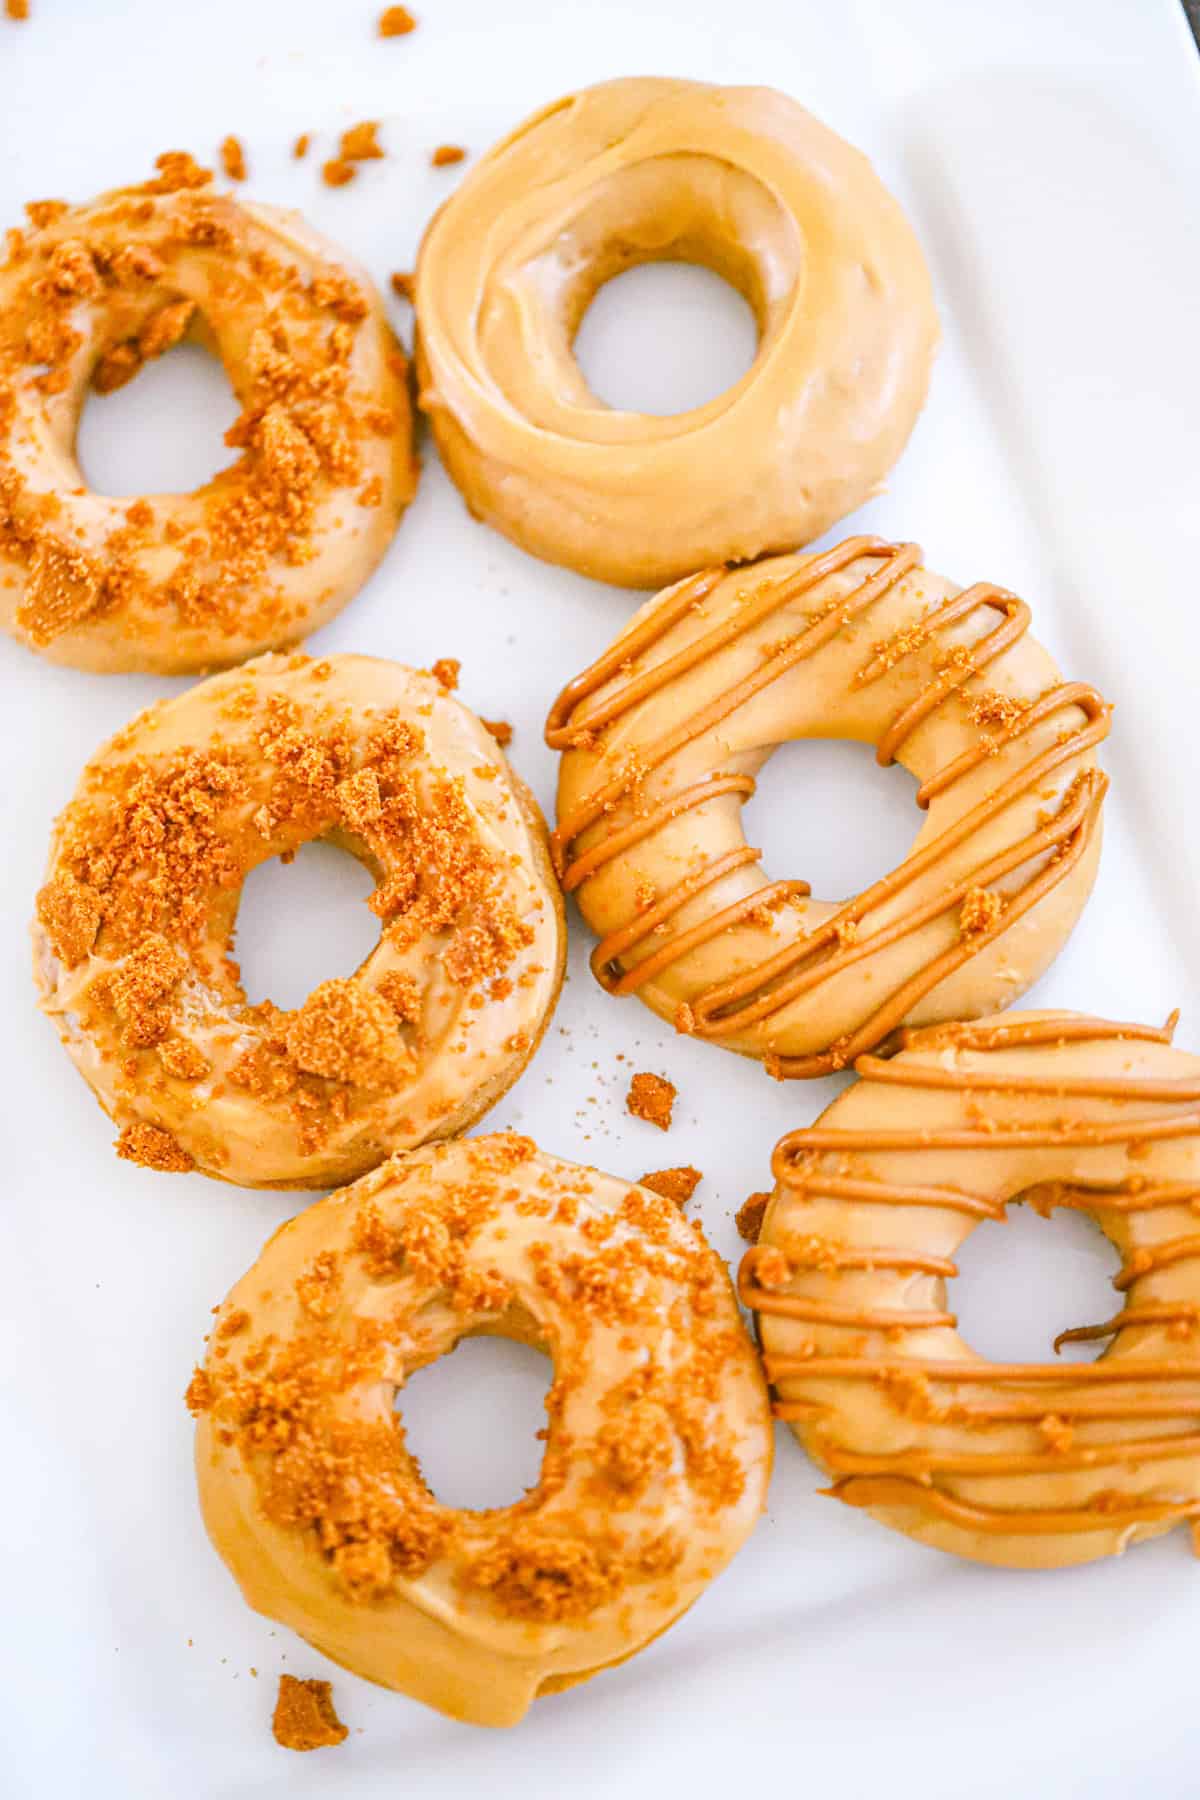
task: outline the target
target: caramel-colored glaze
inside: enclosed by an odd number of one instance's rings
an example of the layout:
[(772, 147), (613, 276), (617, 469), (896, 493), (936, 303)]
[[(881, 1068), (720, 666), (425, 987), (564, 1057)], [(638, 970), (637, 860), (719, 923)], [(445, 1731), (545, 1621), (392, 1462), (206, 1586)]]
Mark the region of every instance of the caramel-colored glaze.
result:
[[(818, 1076), (840, 1068), (902, 1026), (979, 1015), (1013, 1002), (1057, 955), (1090, 891), (1100, 847), (1104, 778), (1094, 756), (1109, 727), (1109, 707), (1092, 687), (1062, 682), (1048, 655), (1028, 636), (1029, 607), (1008, 592), (982, 583), (963, 591), (922, 567), (918, 547), (858, 536), (823, 554), (770, 559), (743, 571), (705, 570), (648, 602), (600, 660), (565, 688), (549, 714), (546, 742), (563, 751), (553, 852), (565, 886), (601, 940), (590, 961), (598, 980), (614, 995), (634, 993), (680, 1030), (763, 1060), (776, 1076)], [(843, 904), (811, 899), (804, 880), (769, 880), (743, 833), (740, 812), (773, 748), (797, 738), (849, 738), (874, 745), (879, 763), (898, 762), (917, 777), (925, 821), (905, 862)]]
[[(789, 98), (768, 88), (725, 88), (686, 80), (621, 78), (568, 96), (528, 119), (477, 164), (425, 233), (416, 268), (417, 352), (420, 398), (444, 462), (472, 511), (535, 555), (617, 584), (655, 588), (709, 562), (740, 561), (809, 541), (880, 489), (924, 402), (938, 330), (928, 274), (913, 230), (864, 157)], [(579, 323), (601, 284), (639, 263), (675, 260), (707, 265), (741, 291), (759, 323), (759, 351), (748, 373), (714, 400), (677, 416), (654, 416), (609, 408), (588, 388), (571, 348)]]
[[(892, 1058), (860, 1057), (857, 1080), (813, 1126), (786, 1135), (773, 1154), (776, 1187), (757, 1246), (742, 1259), (740, 1295), (754, 1309), (777, 1414), (834, 1482), (829, 1493), (919, 1540), (981, 1561), (1038, 1569), (1087, 1562), (1200, 1515), (1200, 1058), (1171, 1047), (1174, 1019), (1160, 1029), (1056, 1013), (1031, 1013), (904, 1034)], [(980, 1217), (1003, 1218), (1006, 1205), (1023, 1199), (1045, 1214), (1062, 1206), (1091, 1215), (1122, 1257), (1114, 1285), (1126, 1303), (1110, 1320), (1061, 1333), (1057, 1342), (1111, 1339), (1094, 1363), (1000, 1364), (984, 1359), (960, 1336), (944, 1290), (959, 1248)]]
[[(763, 1509), (773, 1453), (769, 1398), (723, 1264), (670, 1200), (610, 1176), (543, 1156), (529, 1140), (498, 1133), (397, 1157), (360, 1182), (307, 1209), (277, 1232), (218, 1312), (205, 1365), (188, 1394), (200, 1417), (195, 1460), (208, 1534), (253, 1608), (290, 1626), (345, 1667), (460, 1719), (492, 1726), (516, 1724), (537, 1696), (567, 1688), (642, 1649), (695, 1601), (748, 1537)], [(545, 1351), (554, 1364), (539, 1482), (514, 1504), (483, 1511), (452, 1510), (435, 1499), (407, 1450), (393, 1404), (410, 1376), (471, 1334), (514, 1336)]]
[[(540, 811), (485, 726), (430, 675), (379, 659), (345, 655), (317, 661), (297, 653), (266, 656), (150, 708), (115, 737), (90, 763), (57, 825), (34, 930), (34, 969), (43, 1007), (103, 1107), (121, 1126), (133, 1160), (200, 1170), (241, 1185), (322, 1188), (358, 1176), (398, 1149), (462, 1131), (506, 1092), (533, 1054), (552, 1012), (562, 978), (566, 932)], [(255, 866), (323, 836), (359, 859), (377, 881), (368, 903), (381, 919), (379, 943), (351, 978), (324, 983), (293, 1013), (248, 1001), (231, 951), (243, 879)], [(160, 855), (164, 831), (172, 846), (196, 844), (192, 857)]]
[[(49, 660), (96, 672), (146, 671), (173, 674), (212, 670), (295, 642), (333, 617), (363, 585), (389, 544), (418, 479), (406, 361), (369, 277), (295, 213), (214, 193), (189, 157), (160, 158), (166, 172), (142, 187), (115, 190), (82, 207), (50, 201), (34, 207), (35, 229), (14, 233), (0, 273), (0, 626)], [(115, 498), (91, 490), (76, 460), (75, 435), (90, 385), (105, 393), (131, 378), (145, 361), (186, 338), (220, 357), (241, 411), (228, 435), (231, 464), (194, 492)]]

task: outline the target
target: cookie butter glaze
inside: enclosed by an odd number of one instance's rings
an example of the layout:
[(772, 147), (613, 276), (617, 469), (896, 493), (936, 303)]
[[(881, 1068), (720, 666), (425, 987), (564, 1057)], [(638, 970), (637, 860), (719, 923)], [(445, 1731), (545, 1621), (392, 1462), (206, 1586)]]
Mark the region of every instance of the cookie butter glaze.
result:
[[(637, 995), (680, 1030), (762, 1059), (776, 1076), (818, 1076), (839, 1068), (901, 1025), (975, 1016), (1015, 1000), (1057, 954), (1090, 891), (1098, 856), (1105, 779), (1094, 762), (1111, 710), (1092, 687), (1061, 681), (1049, 655), (1028, 636), (1029, 607), (990, 583), (962, 590), (922, 567), (919, 547), (858, 536), (823, 554), (769, 559), (744, 570), (704, 570), (646, 604), (601, 659), (565, 688), (548, 717), (547, 743), (563, 751), (553, 849), (563, 883), (600, 939), (591, 968), (610, 993)], [(804, 737), (847, 738), (874, 744), (879, 763), (898, 762), (917, 777), (924, 821), (905, 862), (844, 904), (810, 899), (804, 880), (769, 880), (743, 834), (739, 813), (774, 746)]]
[[(778, 91), (665, 79), (622, 79), (574, 93), (532, 117), (482, 159), (428, 227), (416, 267), (417, 355), (421, 407), (428, 413), (440, 453), (472, 511), (536, 555), (609, 582), (651, 588), (715, 561), (739, 561), (806, 542), (879, 490), (923, 404), (938, 331), (928, 274), (909, 224), (864, 157)], [(756, 316), (760, 341), (755, 363), (741, 380), (702, 407), (669, 418), (610, 409), (589, 390), (572, 352), (574, 333), (602, 283), (636, 264), (663, 260), (703, 263), (740, 290)]]
[[(1021, 1567), (1055, 1567), (1102, 1558), (1200, 1513), (1200, 1058), (1172, 1048), (1173, 1018), (1163, 1030), (1067, 1014), (1030, 1012), (901, 1034), (896, 1055), (858, 1059), (859, 1081), (827, 1108), (814, 1127), (785, 1136), (773, 1155), (776, 1186), (757, 1245), (742, 1260), (741, 1295), (755, 1311), (776, 1410), (834, 1481), (829, 1493), (922, 1541), (982, 1561)], [(980, 1218), (1003, 1219), (1006, 1205), (1020, 1199), (1046, 1214), (1061, 1206), (1090, 1214), (1121, 1255), (1117, 1310), (1105, 1322), (1064, 1331), (1056, 1342), (1110, 1339), (1100, 1359), (1092, 1363), (996, 1364), (980, 1356), (959, 1335), (945, 1295), (958, 1249)]]
[[(56, 828), (34, 928), (35, 973), (44, 1007), (105, 1110), (121, 1125), (120, 1153), (159, 1169), (199, 1169), (242, 1185), (324, 1187), (366, 1172), (393, 1151), (463, 1130), (510, 1086), (535, 1050), (559, 992), (565, 943), (560, 894), (548, 859), (542, 815), (487, 730), (429, 674), (350, 654), (317, 661), (296, 653), (266, 656), (150, 708), (121, 732), (92, 760)], [(377, 882), (368, 904), (381, 920), (379, 943), (353, 977), (322, 982), (296, 1011), (248, 1002), (231, 949), (243, 879), (257, 864), (324, 836), (360, 859)]]
[[(333, 616), (358, 590), (380, 559), (415, 488), (417, 474), (406, 363), (369, 278), (295, 214), (211, 192), (208, 173), (180, 154), (161, 158), (156, 179), (74, 208), (55, 200), (30, 205), (30, 230), (12, 232), (0, 276), (0, 625), (49, 660), (99, 672), (134, 670), (180, 673), (224, 666), (295, 641)], [(200, 342), (220, 356), (241, 410), (225, 439), (237, 454), (230, 466), (192, 493), (113, 499), (90, 490), (75, 458), (76, 429), (89, 386), (109, 393), (184, 337)]]
[[(209, 1534), (254, 1608), (291, 1626), (335, 1661), (460, 1719), (496, 1726), (517, 1723), (537, 1695), (572, 1685), (641, 1649), (693, 1603), (749, 1535), (763, 1508), (773, 1451), (768, 1394), (722, 1263), (672, 1202), (646, 1189), (541, 1154), (529, 1140), (502, 1133), (397, 1157), (352, 1187), (309, 1208), (278, 1231), (217, 1314), (206, 1363), (188, 1393), (199, 1420), (196, 1451), (201, 1502)], [(393, 1403), (411, 1374), (475, 1333), (513, 1336), (543, 1349), (554, 1363), (540, 1480), (516, 1504), (484, 1511), (458, 1511), (439, 1504), (409, 1453)]]

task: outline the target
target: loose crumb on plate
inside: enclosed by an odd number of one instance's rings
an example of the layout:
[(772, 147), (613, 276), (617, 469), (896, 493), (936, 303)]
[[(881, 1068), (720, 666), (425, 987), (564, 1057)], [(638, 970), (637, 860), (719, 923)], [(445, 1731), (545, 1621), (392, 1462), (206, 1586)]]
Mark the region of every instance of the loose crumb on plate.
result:
[(431, 155), (431, 162), (434, 167), (442, 167), (456, 164), (464, 160), (467, 155), (467, 151), (463, 146), (447, 144), (443, 144), (435, 148)]
[(244, 149), (239, 139), (233, 135), (229, 135), (221, 142), (219, 155), (224, 173), (229, 180), (243, 183), (247, 178), (247, 166)]
[(507, 721), (481, 718), (481, 722), (485, 728), (502, 748), (507, 748), (513, 738), (513, 726)]
[(641, 1175), (638, 1185), (651, 1190), (681, 1207), (685, 1206), (703, 1178), (702, 1172), (689, 1164)]
[(356, 162), (383, 159), (385, 152), (377, 140), (379, 120), (357, 122), (341, 134), (339, 153), (340, 158), (348, 162)]
[(292, 149), (292, 155), (295, 160), (301, 160), (305, 158), (311, 145), (311, 133), (303, 132), (295, 139)]
[(358, 172), (356, 165), (339, 158), (334, 158), (325, 162), (322, 168), (322, 178), (326, 185), (335, 188), (343, 187), (355, 179)]
[(272, 1724), (273, 1735), (280, 1746), (297, 1751), (307, 1751), (340, 1744), (348, 1736), (348, 1729), (339, 1719), (333, 1704), (331, 1683), (316, 1679), (302, 1679), (282, 1674)]
[(387, 7), (378, 19), (378, 37), (385, 39), (408, 35), (416, 28), (418, 20), (403, 4)]
[(644, 1071), (633, 1074), (626, 1101), (627, 1110), (632, 1116), (642, 1119), (664, 1131), (669, 1129), (677, 1090), (671, 1082), (656, 1074)]
[(5, 0), (4, 11), (7, 18), (14, 22), (23, 22), (29, 19), (29, 0)]
[(752, 1244), (757, 1242), (767, 1207), (772, 1197), (770, 1191), (757, 1191), (750, 1194), (735, 1214), (735, 1224), (740, 1236), (747, 1242)]
[(391, 286), (395, 294), (402, 299), (412, 303), (414, 298), (414, 277), (410, 272), (392, 272), (390, 279)]

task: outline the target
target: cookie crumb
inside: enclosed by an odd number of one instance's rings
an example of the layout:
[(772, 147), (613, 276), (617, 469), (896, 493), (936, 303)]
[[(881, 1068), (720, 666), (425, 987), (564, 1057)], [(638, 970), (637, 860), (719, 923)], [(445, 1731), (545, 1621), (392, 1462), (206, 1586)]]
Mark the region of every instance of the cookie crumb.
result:
[(195, 1167), (194, 1160), (168, 1131), (148, 1123), (137, 1122), (125, 1126), (115, 1142), (118, 1157), (161, 1172), (188, 1172)]
[(348, 1729), (339, 1719), (333, 1704), (331, 1683), (317, 1679), (304, 1679), (285, 1674), (281, 1678), (272, 1721), (273, 1736), (282, 1747), (303, 1752), (342, 1743), (348, 1735)]
[(690, 1165), (686, 1165), (644, 1174), (640, 1177), (638, 1185), (648, 1188), (682, 1208), (690, 1199), (703, 1177), (702, 1172)]
[(27, 21), (29, 17), (29, 0), (5, 0), (5, 15), (10, 21), (17, 22)]
[(750, 1194), (737, 1211), (735, 1215), (735, 1224), (739, 1234), (746, 1242), (753, 1244), (758, 1241), (767, 1207), (772, 1197), (770, 1191), (757, 1191)]
[(433, 663), (431, 672), (441, 687), (447, 691), (452, 692), (458, 688), (461, 665), (461, 660), (453, 658), (440, 658)]
[(1004, 902), (1001, 894), (976, 886), (968, 888), (962, 902), (959, 918), (960, 932), (965, 938), (989, 931), (998, 921), (1004, 909)]
[(311, 133), (303, 132), (295, 139), (292, 148), (292, 155), (295, 160), (302, 160), (306, 157), (311, 144)]
[(411, 273), (398, 271), (392, 273), (390, 277), (390, 284), (396, 296), (412, 304), (414, 299), (414, 277)]
[(415, 16), (403, 5), (394, 5), (385, 9), (378, 19), (378, 36), (383, 39), (389, 39), (410, 34), (415, 30), (418, 22)]
[(431, 155), (431, 165), (436, 168), (458, 164), (466, 158), (467, 152), (465, 148), (458, 145), (444, 144), (435, 148)]
[(229, 135), (222, 141), (219, 151), (222, 168), (227, 178), (232, 181), (243, 182), (247, 179), (247, 165), (243, 147), (237, 136)]
[(491, 720), (482, 717), (480, 722), (501, 747), (505, 748), (513, 741), (513, 727), (509, 722), (502, 720)]
[(340, 135), (339, 156), (341, 160), (351, 163), (383, 159), (385, 152), (376, 139), (380, 121), (364, 121), (350, 127)]
[(627, 1110), (632, 1116), (642, 1119), (664, 1131), (669, 1129), (677, 1090), (673, 1084), (659, 1075), (649, 1072), (638, 1072), (633, 1075), (626, 1101)]
[(327, 161), (322, 168), (322, 178), (325, 184), (333, 188), (339, 188), (351, 183), (356, 177), (358, 172), (356, 165), (339, 158), (334, 158)]

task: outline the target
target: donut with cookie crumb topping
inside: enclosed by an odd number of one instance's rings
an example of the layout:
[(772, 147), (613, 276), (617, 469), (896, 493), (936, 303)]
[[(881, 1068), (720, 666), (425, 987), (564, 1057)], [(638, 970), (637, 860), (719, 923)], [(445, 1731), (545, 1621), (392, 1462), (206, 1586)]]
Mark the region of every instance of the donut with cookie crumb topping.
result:
[[(323, 1188), (358, 1176), (397, 1150), (463, 1131), (505, 1092), (533, 1054), (558, 997), (565, 942), (561, 895), (550, 866), (543, 818), (490, 732), (432, 676), (377, 659), (344, 655), (318, 662), (298, 653), (268, 655), (153, 707), (116, 735), (86, 768), (74, 798), (58, 821), (34, 928), (36, 983), (69, 1052), (120, 1131), (118, 1154), (164, 1172), (197, 1169), (242, 1185)], [(363, 862), (377, 883), (367, 903), (380, 921), (379, 943), (353, 977), (320, 982), (299, 1009), (249, 1003), (232, 950), (241, 883), (254, 867), (316, 838), (327, 838)]]
[[(196, 1457), (201, 1506), (212, 1541), (255, 1609), (290, 1626), (336, 1662), (461, 1720), (496, 1726), (518, 1723), (537, 1696), (569, 1687), (633, 1655), (677, 1620), (740, 1548), (762, 1513), (773, 1452), (767, 1392), (723, 1264), (670, 1198), (540, 1153), (529, 1139), (503, 1132), (399, 1155), (355, 1185), (305, 1210), (276, 1233), (220, 1309), (205, 1362), (187, 1392), (198, 1421)], [(524, 1340), (554, 1360), (539, 1481), (511, 1506), (471, 1512), (442, 1505), (423, 1480), (395, 1406), (410, 1376), (474, 1334)]]
[[(415, 489), (417, 473), (406, 361), (370, 280), (292, 212), (236, 200), (211, 188), (211, 176), (184, 153), (168, 153), (152, 180), (76, 207), (54, 199), (28, 205), (28, 228), (10, 231), (0, 274), (0, 626), (49, 660), (96, 672), (145, 671), (174, 674), (224, 667), (300, 639), (334, 616), (357, 592), (382, 556)], [(241, 410), (225, 437), (235, 460), (191, 494), (109, 498), (88, 488), (75, 457), (76, 434), (87, 390), (108, 394), (185, 338), (220, 356)]]

